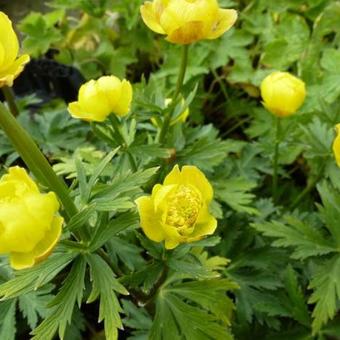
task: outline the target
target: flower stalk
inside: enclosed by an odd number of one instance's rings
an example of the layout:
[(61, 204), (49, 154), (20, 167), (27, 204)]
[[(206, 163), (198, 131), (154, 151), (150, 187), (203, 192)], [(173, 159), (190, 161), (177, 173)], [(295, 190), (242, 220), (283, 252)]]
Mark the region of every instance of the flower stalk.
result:
[(272, 193), (273, 201), (275, 202), (277, 201), (277, 197), (278, 177), (278, 168), (279, 152), (281, 133), (281, 118), (277, 116), (275, 120), (276, 121), (275, 128), (275, 141), (274, 148), (273, 169), (272, 189)]
[(14, 117), (16, 117), (19, 115), (19, 111), (15, 101), (15, 97), (12, 88), (11, 88), (7, 86), (3, 86), (2, 89), (3, 94), (11, 112)]
[[(178, 76), (176, 87), (172, 100), (172, 104), (176, 106), (176, 101), (181, 91), (183, 84), (186, 72), (186, 70), (188, 62), (188, 55), (189, 45), (183, 45), (182, 50), (181, 63)], [(159, 138), (160, 143), (164, 143), (165, 138), (171, 122), (172, 114), (173, 113), (171, 109), (166, 113), (164, 120), (160, 133)]]
[(117, 143), (121, 145), (125, 150), (129, 160), (131, 166), (134, 172), (136, 172), (138, 168), (134, 158), (132, 154), (127, 150), (128, 146), (128, 143), (126, 139), (122, 130), (121, 123), (115, 114), (110, 114), (109, 119), (113, 128), (115, 133), (114, 138), (116, 139)]

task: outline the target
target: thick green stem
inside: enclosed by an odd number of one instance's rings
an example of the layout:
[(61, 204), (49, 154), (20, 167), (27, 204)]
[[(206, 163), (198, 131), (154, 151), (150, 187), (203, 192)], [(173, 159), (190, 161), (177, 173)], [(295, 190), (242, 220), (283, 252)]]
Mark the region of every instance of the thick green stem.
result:
[(19, 111), (16, 104), (15, 99), (15, 97), (12, 88), (5, 86), (1, 88), (3, 93), (10, 110), (14, 117), (16, 117), (19, 115)]
[(273, 163), (273, 170), (272, 189), (272, 193), (273, 201), (276, 202), (277, 198), (278, 177), (278, 170), (279, 150), (280, 143), (281, 125), (281, 119), (280, 117), (276, 117), (275, 136), (274, 154)]
[[(177, 99), (181, 91), (185, 76), (188, 60), (188, 53), (189, 45), (184, 45), (182, 49), (181, 63), (178, 76), (176, 87), (172, 100), (172, 103), (175, 105)], [(165, 138), (170, 126), (172, 116), (172, 112), (173, 111), (169, 110), (166, 115), (160, 132), (159, 139), (160, 143), (164, 143)]]
[(68, 188), (62, 179), (58, 177), (47, 160), (31, 137), (21, 126), (13, 116), (0, 101), (0, 125), (10, 140), (16, 150), (29, 168), (39, 181), (57, 194), (65, 210), (68, 219), (78, 213), (77, 209), (73, 201), (69, 195)]
[(121, 124), (116, 115), (112, 114), (109, 117), (112, 126), (115, 132), (117, 137), (117, 141), (123, 148), (127, 154), (131, 166), (133, 171), (136, 172), (138, 168), (137, 167), (135, 160), (132, 154), (127, 150), (128, 146), (128, 142), (126, 140), (123, 132), (121, 126)]

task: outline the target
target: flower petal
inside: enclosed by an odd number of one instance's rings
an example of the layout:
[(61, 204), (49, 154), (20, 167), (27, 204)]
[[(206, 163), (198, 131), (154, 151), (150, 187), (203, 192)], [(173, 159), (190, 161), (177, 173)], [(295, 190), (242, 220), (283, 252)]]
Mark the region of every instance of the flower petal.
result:
[(0, 70), (0, 87), (4, 86), (4, 85), (8, 86), (12, 86), (14, 81), (19, 75), (23, 70), (25, 66), (30, 60), (30, 56), (26, 54), (21, 56), (10, 65), (7, 65), (7, 68)]
[(155, 10), (155, 8), (152, 2), (146, 1), (140, 8), (142, 18), (145, 24), (153, 31), (160, 34), (165, 34), (165, 32), (161, 26), (159, 22), (159, 19)]
[(201, 211), (197, 221), (193, 232), (188, 239), (189, 241), (193, 241), (190, 239), (196, 240), (204, 236), (213, 234), (215, 231), (217, 227), (217, 222), (216, 218), (209, 213), (208, 206), (204, 204)]
[(203, 22), (199, 21), (191, 21), (193, 22), (188, 22), (184, 24), (175, 30), (170, 33), (166, 38), (166, 40), (172, 43), (181, 44), (189, 44), (205, 38), (205, 29), (204, 31), (205, 26)]
[(18, 270), (26, 269), (32, 267), (35, 263), (34, 257), (33, 253), (18, 253), (12, 252), (14, 253), (10, 253), (10, 264), (13, 269)]
[(164, 240), (164, 235), (160, 223), (160, 219), (157, 218), (157, 214), (155, 213), (153, 205), (152, 198), (148, 196), (142, 196), (135, 201), (137, 205), (140, 217), (140, 223), (143, 230), (146, 236), (150, 239), (156, 242), (160, 242), (160, 241)]
[(238, 16), (237, 11), (233, 9), (219, 9), (217, 18), (214, 24), (213, 25), (211, 32), (206, 38), (211, 39), (215, 39), (219, 37), (232, 27), (236, 21)]
[(60, 216), (55, 216), (52, 222), (51, 227), (46, 233), (45, 237), (40, 241), (34, 249), (33, 252), (35, 256), (35, 263), (39, 262), (46, 258), (52, 251), (59, 240), (62, 232), (63, 218)]
[(0, 43), (5, 51), (4, 56), (1, 64), (0, 65), (0, 76), (3, 70), (7, 69), (9, 66), (13, 64), (18, 54), (19, 49), (19, 45), (17, 37), (13, 29), (11, 21), (6, 14), (0, 11), (0, 24), (1, 30)]
[(130, 109), (131, 101), (132, 101), (133, 91), (131, 83), (124, 79), (121, 83), (121, 91), (120, 96), (117, 100), (115, 104), (114, 106), (113, 104), (113, 112), (119, 116), (123, 116), (127, 115)]

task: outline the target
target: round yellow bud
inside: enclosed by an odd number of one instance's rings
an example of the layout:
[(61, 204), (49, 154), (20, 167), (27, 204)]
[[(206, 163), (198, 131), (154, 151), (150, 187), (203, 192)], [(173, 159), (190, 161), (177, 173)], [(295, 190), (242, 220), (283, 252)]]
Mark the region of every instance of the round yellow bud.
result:
[(78, 97), (78, 101), (70, 103), (68, 106), (68, 111), (73, 117), (87, 121), (94, 121), (101, 122), (105, 120), (107, 116), (113, 113), (119, 116), (124, 116), (128, 114), (132, 99), (132, 87), (129, 81), (120, 79), (114, 76), (104, 76), (96, 80), (91, 80), (80, 87)]
[(18, 270), (31, 267), (38, 262), (48, 256), (60, 238), (63, 222), (63, 218), (58, 215), (59, 205), (56, 195), (52, 192), (45, 194), (40, 193), (38, 187), (23, 168), (17, 167), (11, 167), (6, 175), (2, 176), (0, 180), (0, 254), (9, 254), (11, 267)]
[(23, 71), (25, 64), (29, 63), (30, 57), (26, 54), (18, 57), (19, 47), (19, 43), (16, 35), (12, 27), (12, 23), (6, 14), (0, 11), (0, 77), (0, 87), (7, 86), (12, 86), (14, 80)]
[(154, 186), (151, 196), (143, 196), (137, 199), (136, 203), (139, 211), (141, 227), (148, 238), (156, 242), (165, 241), (165, 248), (172, 249), (182, 243), (197, 241), (206, 235), (213, 234), (217, 226), (217, 221), (209, 212), (209, 205), (213, 197), (213, 189), (206, 177), (196, 166), (183, 166), (181, 171), (177, 164), (173, 169), (166, 177), (162, 185), (158, 184)]
[(153, 2), (147, 1), (141, 7), (141, 13), (144, 23), (152, 30), (157, 33), (167, 35), (166, 39), (171, 43), (184, 44), (189, 44), (204, 39), (215, 39), (219, 37), (233, 26), (237, 18), (237, 12), (232, 9), (220, 9), (216, 0), (154, 0)]
[(337, 134), (334, 140), (333, 145), (333, 151), (336, 161), (337, 164), (340, 168), (340, 124), (337, 124), (335, 128), (336, 128), (336, 134)]
[(267, 110), (279, 117), (285, 117), (294, 114), (301, 106), (305, 99), (306, 93), (305, 84), (303, 81), (287, 72), (273, 72), (264, 79), (261, 84), (261, 95), (263, 99), (263, 103)]

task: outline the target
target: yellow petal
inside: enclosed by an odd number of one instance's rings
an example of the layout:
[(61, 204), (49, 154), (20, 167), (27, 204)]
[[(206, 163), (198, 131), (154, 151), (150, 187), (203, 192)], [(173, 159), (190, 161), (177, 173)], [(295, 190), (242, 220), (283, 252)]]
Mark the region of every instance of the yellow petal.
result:
[[(35, 246), (43, 237), (46, 231), (44, 225), (44, 221), (37, 221), (30, 213), (32, 212), (21, 202), (5, 202), (0, 205), (0, 223), (3, 227), (4, 231), (1, 233), (0, 246), (0, 253), (6, 253), (14, 251), (19, 252), (29, 252), (33, 250)], [(43, 210), (43, 207), (39, 208)]]
[(28, 268), (45, 259), (52, 251), (59, 240), (62, 230), (63, 218), (56, 215), (49, 231), (47, 231), (45, 237), (37, 245), (31, 252), (23, 253), (14, 252), (10, 253), (10, 263), (13, 269), (20, 270)]
[(193, 166), (183, 166), (180, 172), (178, 165), (175, 165), (173, 169), (166, 177), (164, 181), (164, 185), (179, 184), (190, 185), (198, 189), (201, 193), (203, 200), (209, 203), (212, 199), (213, 195), (213, 189), (211, 185), (205, 176), (197, 167)]
[(59, 240), (61, 235), (63, 222), (63, 218), (59, 216), (55, 216), (52, 222), (51, 227), (46, 233), (45, 237), (40, 241), (34, 249), (33, 251), (35, 256), (35, 263), (39, 262), (46, 258), (52, 251)]
[(189, 44), (205, 38), (205, 32), (204, 28), (205, 28), (204, 24), (205, 23), (197, 21), (199, 22), (189, 22), (184, 24), (170, 33), (169, 34), (166, 39), (168, 41), (172, 43), (181, 44)]
[(111, 113), (111, 109), (108, 101), (103, 93), (99, 89), (96, 81), (92, 80), (82, 85), (79, 91), (79, 96), (78, 101), (82, 109), (85, 109), (87, 113), (85, 117), (91, 117), (95, 121), (102, 121)]
[(188, 240), (192, 241), (191, 240), (191, 238), (199, 239), (200, 238), (207, 235), (210, 235), (214, 233), (217, 227), (217, 222), (216, 218), (209, 213), (208, 206), (204, 204), (198, 218), (193, 232)]
[(233, 26), (237, 19), (237, 11), (232, 9), (219, 9), (217, 18), (213, 25), (211, 32), (207, 37), (209, 39), (215, 39), (219, 37), (223, 34)]
[(121, 96), (122, 88), (122, 84), (119, 78), (118, 78), (114, 76), (102, 76), (104, 77), (100, 77), (97, 81), (97, 87), (102, 93), (106, 98), (110, 105), (111, 109), (111, 111), (115, 111), (112, 108), (116, 106), (118, 101)]
[[(196, 1), (178, 0), (169, 1), (169, 3), (163, 11), (160, 17), (160, 23), (164, 30), (168, 35), (168, 40), (177, 43), (188, 43), (189, 40), (195, 41), (201, 37), (203, 38), (205, 32), (210, 29), (217, 15), (218, 9), (217, 1), (213, 0), (200, 0)], [(178, 37), (179, 41), (172, 41)], [(194, 32), (197, 28), (200, 32)]]
[(132, 87), (130, 83), (124, 79), (121, 84), (121, 92), (120, 96), (112, 107), (114, 113), (119, 116), (123, 116), (127, 115), (130, 109), (131, 101), (132, 101), (133, 91)]
[(0, 44), (2, 46), (5, 53), (2, 59), (2, 63), (0, 63), (0, 80), (1, 82), (1, 76), (2, 72), (1, 71), (7, 69), (11, 65), (12, 65), (16, 58), (18, 54), (19, 49), (19, 45), (17, 37), (12, 27), (12, 23), (6, 14), (0, 11), (0, 28), (1, 26)]
[(1, 180), (0, 182), (11, 181), (16, 181), (21, 184), (22, 188), (23, 186), (23, 191), (20, 192), (20, 195), (27, 191), (32, 192), (39, 193), (39, 190), (35, 182), (30, 177), (25, 169), (18, 166), (13, 166), (15, 167), (10, 167), (8, 170), (8, 174), (4, 175)]
[(142, 196), (136, 200), (136, 202), (140, 217), (140, 223), (143, 230), (146, 236), (150, 239), (156, 242), (160, 242), (160, 241), (164, 240), (164, 235), (160, 223), (160, 219), (157, 218), (157, 215), (154, 209), (151, 197), (146, 196)]
[(155, 8), (152, 2), (146, 1), (140, 8), (142, 18), (145, 24), (153, 31), (160, 34), (165, 34), (165, 32), (161, 26), (159, 22), (159, 19), (155, 10)]
[(340, 128), (340, 124), (338, 124), (336, 125), (337, 135), (335, 139), (334, 138), (333, 147), (333, 151), (336, 161), (337, 164), (340, 168), (340, 136), (339, 132)]
[(18, 270), (26, 269), (31, 267), (34, 266), (35, 262), (33, 254), (31, 253), (25, 254), (27, 253), (18, 253), (12, 252), (14, 253), (10, 253), (10, 264), (13, 269)]
[(179, 242), (177, 240), (171, 239), (165, 239), (165, 248), (170, 250), (173, 249), (179, 245)]
[(0, 87), (5, 86), (12, 86), (14, 81), (19, 75), (23, 70), (25, 66), (30, 60), (30, 59), (29, 55), (22, 55), (10, 65), (7, 65), (7, 68), (0, 70)]

